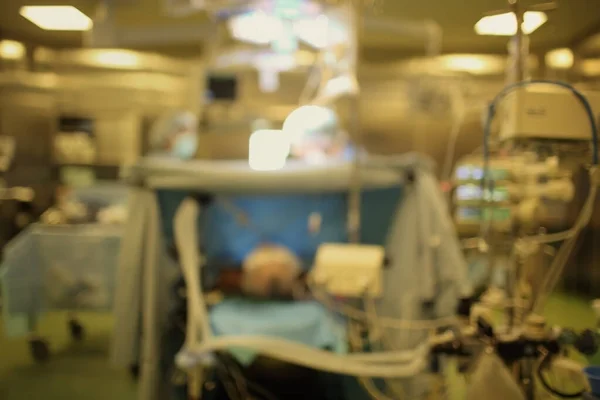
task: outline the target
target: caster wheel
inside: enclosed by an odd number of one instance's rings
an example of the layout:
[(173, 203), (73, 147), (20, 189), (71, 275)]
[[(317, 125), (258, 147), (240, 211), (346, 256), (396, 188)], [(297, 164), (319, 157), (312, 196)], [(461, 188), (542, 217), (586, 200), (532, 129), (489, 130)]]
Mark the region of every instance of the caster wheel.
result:
[(72, 339), (79, 342), (83, 340), (85, 336), (85, 331), (84, 327), (76, 320), (72, 320), (68, 322), (69, 328)]
[(135, 364), (129, 367), (129, 372), (132, 379), (137, 380), (138, 380), (140, 373), (140, 369), (139, 365)]
[(41, 339), (34, 339), (29, 342), (31, 355), (36, 362), (44, 362), (48, 360), (50, 356), (49, 346), (47, 342)]

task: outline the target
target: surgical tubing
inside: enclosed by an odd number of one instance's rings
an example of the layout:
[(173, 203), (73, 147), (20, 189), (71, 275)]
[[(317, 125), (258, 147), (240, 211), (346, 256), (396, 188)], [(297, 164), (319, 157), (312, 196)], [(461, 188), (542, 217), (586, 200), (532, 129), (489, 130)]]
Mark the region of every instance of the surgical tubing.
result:
[[(189, 311), (188, 315), (193, 317), (194, 321), (191, 320), (187, 322), (194, 328), (194, 322), (200, 323), (202, 338), (207, 338), (212, 336), (207, 308), (202, 295), (201, 282), (201, 275), (198, 270), (200, 263), (200, 259), (197, 253), (197, 220), (199, 212), (199, 206), (193, 198), (185, 198), (180, 206), (175, 217), (175, 239), (180, 258), (180, 262), (187, 288), (187, 294)], [(195, 342), (197, 337), (187, 337), (185, 340)], [(188, 329), (188, 334), (197, 334)]]
[(355, 376), (362, 376), (388, 378), (411, 377), (423, 371), (427, 366), (426, 357), (415, 357), (410, 363), (401, 365), (391, 364), (380, 365), (374, 362), (361, 362), (353, 359), (348, 355), (341, 356), (307, 346), (272, 337), (242, 337), (231, 336), (227, 337), (215, 338), (204, 341), (199, 345), (187, 347), (187, 351), (201, 357), (209, 353), (217, 351), (223, 351), (233, 348), (242, 348), (255, 350), (269, 357), (293, 364), (327, 372)]

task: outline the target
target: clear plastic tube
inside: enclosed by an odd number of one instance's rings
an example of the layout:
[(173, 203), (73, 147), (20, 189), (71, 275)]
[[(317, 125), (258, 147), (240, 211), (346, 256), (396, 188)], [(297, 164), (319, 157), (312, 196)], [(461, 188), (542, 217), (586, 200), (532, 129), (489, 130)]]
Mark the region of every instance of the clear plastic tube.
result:
[(415, 357), (411, 363), (401, 365), (370, 363), (354, 360), (348, 355), (340, 356), (304, 345), (273, 337), (259, 336), (227, 336), (229, 337), (213, 338), (186, 349), (189, 353), (202, 357), (212, 352), (227, 350), (233, 348), (242, 348), (255, 350), (266, 356), (283, 361), (321, 371), (356, 376), (362, 376), (388, 378), (409, 377), (416, 375), (427, 367), (427, 361), (425, 357)]
[[(598, 189), (598, 185), (600, 182), (600, 169), (594, 166), (589, 170), (590, 178), (590, 192), (573, 228), (567, 231), (557, 234), (552, 239), (557, 239), (567, 240), (562, 245), (554, 259), (541, 287), (540, 293), (535, 302), (534, 307), (534, 311), (539, 312), (543, 307), (546, 299), (553, 290), (561, 276), (570, 255), (575, 246), (579, 234), (588, 224), (592, 216)], [(538, 237), (526, 238), (529, 240), (535, 240), (539, 243), (550, 243), (542, 237)]]

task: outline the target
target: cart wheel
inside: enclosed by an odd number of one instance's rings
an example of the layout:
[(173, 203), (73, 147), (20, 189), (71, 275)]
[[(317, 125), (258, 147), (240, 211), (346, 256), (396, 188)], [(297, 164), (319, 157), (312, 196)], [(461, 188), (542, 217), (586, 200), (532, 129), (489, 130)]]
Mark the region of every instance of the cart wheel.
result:
[(30, 347), (30, 351), (33, 358), (36, 362), (44, 362), (48, 360), (50, 356), (50, 352), (48, 343), (42, 339), (32, 339), (29, 343)]
[(73, 340), (78, 341), (78, 342), (83, 340), (85, 335), (85, 330), (83, 326), (76, 320), (70, 320), (68, 324), (71, 336)]

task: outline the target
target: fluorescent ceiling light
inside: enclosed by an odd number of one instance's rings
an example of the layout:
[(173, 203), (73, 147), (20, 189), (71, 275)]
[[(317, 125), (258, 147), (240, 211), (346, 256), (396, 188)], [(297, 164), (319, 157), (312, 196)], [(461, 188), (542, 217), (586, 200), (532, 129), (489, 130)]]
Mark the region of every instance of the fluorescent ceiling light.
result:
[[(515, 15), (512, 13), (506, 13), (484, 17), (475, 24), (475, 32), (479, 35), (508, 36), (516, 35), (517, 29), (517, 23)], [(542, 12), (527, 11), (524, 15), (524, 21), (522, 25), (522, 29), (525, 34), (531, 34), (547, 21), (547, 15)]]
[(115, 67), (130, 68), (136, 67), (139, 63), (138, 57), (136, 53), (130, 51), (124, 50), (117, 49), (113, 50), (99, 50), (93, 54), (93, 58), (100, 64), (111, 67)]
[(572, 67), (574, 63), (574, 55), (572, 51), (568, 48), (559, 48), (551, 51), (547, 53), (545, 57), (545, 61), (548, 67), (555, 69), (568, 69)]
[(0, 40), (0, 58), (12, 60), (18, 60), (23, 58), (26, 51), (25, 46), (21, 43), (16, 41), (10, 40)]
[(45, 30), (60, 31), (87, 31), (92, 28), (93, 24), (91, 19), (76, 8), (72, 6), (22, 6), (19, 11), (20, 15), (39, 27)]
[(443, 69), (458, 72), (465, 72), (473, 74), (500, 73), (505, 69), (506, 65), (505, 61), (500, 57), (470, 54), (452, 54), (448, 55), (442, 56), (439, 59), (442, 65)]

